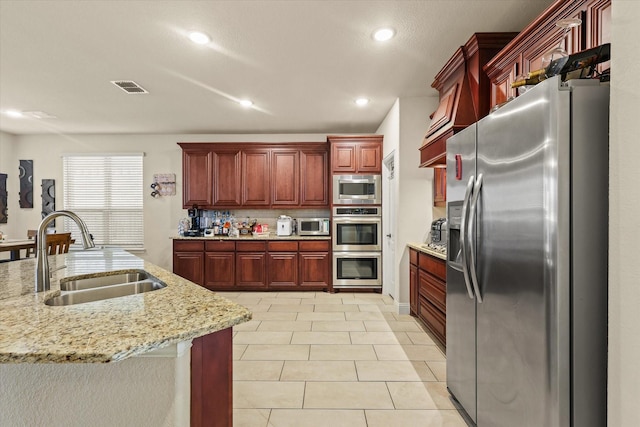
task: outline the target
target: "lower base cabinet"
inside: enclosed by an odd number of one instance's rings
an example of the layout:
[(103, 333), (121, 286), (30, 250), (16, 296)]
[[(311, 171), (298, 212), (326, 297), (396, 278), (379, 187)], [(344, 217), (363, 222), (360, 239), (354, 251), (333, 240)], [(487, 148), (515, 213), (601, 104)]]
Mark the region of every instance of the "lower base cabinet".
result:
[(177, 248), (174, 243), (173, 264), (174, 267), (173, 272), (178, 275), (198, 284), (203, 285), (204, 283), (204, 242), (198, 241), (189, 241), (187, 242), (182, 242)]
[(410, 253), (410, 306), (411, 314), (418, 317), (440, 342), (444, 346), (446, 346), (446, 261), (413, 249), (409, 249)]
[(174, 253), (173, 272), (211, 290), (227, 291), (232, 290), (329, 290), (331, 283), (331, 256), (329, 240), (271, 241), (195, 240), (177, 240), (173, 241)]
[(232, 388), (232, 327), (217, 332), (194, 339), (192, 343), (191, 354), (191, 427), (233, 427)]

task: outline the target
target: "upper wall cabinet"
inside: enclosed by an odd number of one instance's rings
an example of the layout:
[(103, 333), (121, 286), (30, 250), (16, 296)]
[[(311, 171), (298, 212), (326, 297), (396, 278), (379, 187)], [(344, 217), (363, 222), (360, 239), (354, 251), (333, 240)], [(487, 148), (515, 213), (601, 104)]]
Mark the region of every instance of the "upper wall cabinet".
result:
[[(516, 90), (511, 88), (511, 84), (516, 77), (542, 68), (542, 56), (553, 47), (560, 45), (570, 54), (601, 45), (610, 42), (611, 0), (558, 0), (553, 3), (536, 19), (521, 32), (492, 59), (484, 68), (491, 81), (490, 94), (490, 107), (506, 102), (509, 98), (517, 96)], [(566, 33), (564, 29), (556, 26), (557, 22), (567, 18), (579, 18), (583, 23)], [(598, 65), (599, 71), (607, 69), (611, 65), (607, 62)]]
[(455, 134), (488, 114), (490, 107), (490, 81), (482, 67), (518, 33), (476, 33), (469, 39), (467, 43), (456, 50), (453, 55), (436, 76), (431, 86), (439, 91), (439, 104), (436, 110), (430, 117), (431, 120), (420, 148), (420, 167), (430, 167), (446, 165), (446, 140)]
[(326, 143), (286, 143), (278, 144), (244, 143), (240, 144), (224, 143), (179, 143), (183, 150), (183, 208), (189, 208), (195, 204), (204, 209), (255, 208), (318, 208), (328, 207), (329, 202), (328, 189), (328, 149)]
[(334, 136), (328, 136), (328, 141), (330, 145), (331, 159), (331, 170), (332, 174), (380, 174), (382, 170), (382, 135)]
[(213, 156), (211, 151), (204, 149), (192, 149), (183, 151), (183, 181), (186, 182), (200, 183), (202, 185), (194, 185), (184, 186), (183, 191), (183, 204), (186, 209), (194, 205), (204, 206), (213, 204), (213, 195), (211, 190), (213, 179)]

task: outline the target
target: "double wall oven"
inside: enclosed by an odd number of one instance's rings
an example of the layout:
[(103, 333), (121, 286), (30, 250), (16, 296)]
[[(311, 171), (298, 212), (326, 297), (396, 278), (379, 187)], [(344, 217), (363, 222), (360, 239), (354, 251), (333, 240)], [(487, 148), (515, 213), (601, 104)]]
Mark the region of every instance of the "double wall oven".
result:
[(358, 207), (342, 207), (334, 206), (332, 222), (333, 274), (333, 288), (382, 288), (381, 276), (382, 261), (381, 257), (382, 235), (382, 227), (381, 208), (376, 206)]

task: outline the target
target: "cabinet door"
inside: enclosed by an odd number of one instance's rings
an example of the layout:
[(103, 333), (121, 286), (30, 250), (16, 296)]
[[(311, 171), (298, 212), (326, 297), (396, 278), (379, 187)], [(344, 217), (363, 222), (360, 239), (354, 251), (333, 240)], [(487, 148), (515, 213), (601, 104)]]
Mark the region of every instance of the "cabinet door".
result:
[(491, 97), (490, 104), (491, 108), (505, 102), (511, 97), (515, 97), (516, 93), (515, 89), (511, 88), (511, 84), (515, 81), (521, 67), (520, 63), (520, 59), (519, 59), (509, 67), (501, 74), (494, 79), (491, 83)]
[(285, 287), (294, 287), (298, 285), (298, 252), (270, 252), (268, 255), (268, 286)]
[(191, 208), (194, 204), (203, 207), (211, 206), (213, 202), (212, 179), (212, 153), (207, 150), (183, 150), (183, 209)]
[[(586, 12), (587, 30), (587, 38), (585, 48), (592, 48), (607, 43), (611, 43), (611, 10), (612, 12), (611, 0), (593, 0), (589, 5)], [(598, 71), (601, 72), (610, 68), (610, 60), (597, 65)]]
[(266, 279), (265, 275), (266, 267), (266, 253), (264, 252), (256, 253), (258, 252), (236, 252), (236, 287), (266, 287)]
[(173, 258), (173, 272), (178, 275), (184, 278), (200, 285), (203, 285), (203, 274), (204, 252), (184, 252), (174, 251)]
[(285, 151), (275, 150), (271, 154), (271, 165), (272, 187), (273, 192), (271, 204), (275, 206), (298, 206), (300, 202), (299, 196), (300, 182), (299, 178), (300, 174), (299, 150), (289, 150)]
[(235, 280), (235, 252), (205, 252), (204, 277), (204, 286), (211, 289), (233, 288)]
[(299, 252), (300, 274), (300, 286), (314, 286), (329, 287), (331, 278), (331, 258), (329, 252)]
[(241, 202), (241, 157), (239, 149), (232, 151), (218, 151), (214, 152), (214, 177), (213, 182), (214, 206), (229, 207), (240, 206)]
[(381, 164), (382, 160), (381, 155), (381, 143), (359, 143), (357, 146), (357, 155), (356, 160), (357, 172), (363, 173), (381, 174)]
[(434, 168), (433, 194), (434, 206), (437, 207), (446, 207), (446, 168)]
[(417, 315), (418, 311), (418, 268), (414, 265), (410, 265), (410, 273), (409, 277), (410, 291), (410, 311), (412, 315)]
[(356, 159), (356, 143), (333, 143), (331, 146), (331, 171), (336, 174), (355, 173), (357, 172)]
[(328, 187), (329, 179), (328, 175), (327, 154), (326, 150), (321, 151), (317, 150), (300, 150), (300, 206), (316, 206), (323, 207), (329, 205)]
[(263, 150), (244, 150), (242, 153), (242, 206), (268, 206), (270, 203), (270, 153), (268, 149)]

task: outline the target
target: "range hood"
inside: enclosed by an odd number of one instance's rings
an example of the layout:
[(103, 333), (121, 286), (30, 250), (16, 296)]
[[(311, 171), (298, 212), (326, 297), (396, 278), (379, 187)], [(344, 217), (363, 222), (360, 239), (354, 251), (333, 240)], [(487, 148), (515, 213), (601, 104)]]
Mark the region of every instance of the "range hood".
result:
[(510, 41), (519, 33), (475, 33), (464, 46), (459, 47), (441, 70), (435, 77), (431, 86), (440, 92), (440, 99), (438, 107), (430, 116), (431, 121), (423, 139), (420, 149), (420, 167), (444, 167), (446, 163), (446, 140), (458, 132), (479, 120), (488, 114), (490, 102), (490, 81), (482, 67), (491, 59)]

